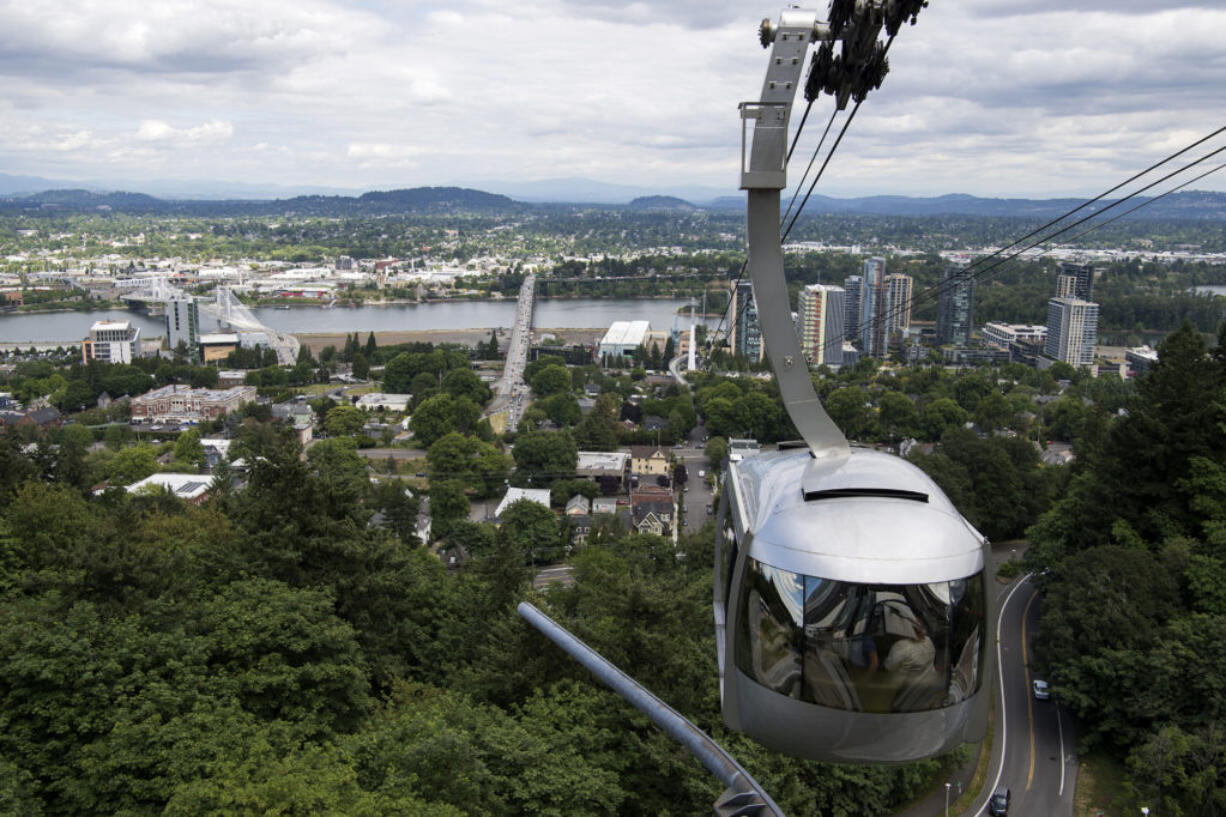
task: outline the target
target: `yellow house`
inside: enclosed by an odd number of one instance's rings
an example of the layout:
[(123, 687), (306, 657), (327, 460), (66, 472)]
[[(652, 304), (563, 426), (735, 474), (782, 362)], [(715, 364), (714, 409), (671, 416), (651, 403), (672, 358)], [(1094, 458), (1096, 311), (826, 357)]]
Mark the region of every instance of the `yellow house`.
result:
[(667, 475), (669, 471), (669, 460), (667, 452), (663, 448), (655, 446), (631, 446), (631, 474), (641, 476), (648, 476)]

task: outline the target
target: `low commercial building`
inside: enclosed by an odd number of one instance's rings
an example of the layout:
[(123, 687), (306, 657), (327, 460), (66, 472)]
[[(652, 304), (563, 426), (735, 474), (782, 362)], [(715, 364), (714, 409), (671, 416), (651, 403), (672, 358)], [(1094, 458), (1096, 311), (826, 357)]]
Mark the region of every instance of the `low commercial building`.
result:
[(1008, 350), (1013, 343), (1045, 344), (1047, 339), (1048, 327), (1043, 325), (1008, 324), (1000, 322), (991, 322), (983, 326), (982, 335), (984, 341), (999, 348)]
[(624, 488), (629, 472), (630, 455), (626, 452), (591, 452), (579, 451), (576, 469), (577, 476), (592, 479), (600, 485), (602, 493), (606, 495), (620, 493)]
[(127, 491), (132, 494), (161, 489), (167, 491), (177, 497), (193, 504), (200, 504), (206, 499), (212, 480), (208, 475), (173, 473), (157, 473), (128, 486)]
[(359, 408), (370, 410), (381, 408), (392, 411), (403, 412), (408, 410), (408, 405), (412, 399), (412, 394), (380, 393), (371, 393), (360, 396), (356, 405)]
[(133, 398), (131, 402), (133, 422), (197, 422), (214, 419), (223, 414), (238, 410), (241, 406), (256, 401), (257, 391), (253, 386), (235, 387), (223, 390), (196, 389), (176, 384), (172, 384)]
[(207, 364), (211, 362), (224, 359), (239, 347), (239, 337), (237, 333), (210, 333), (200, 335), (199, 340), (203, 362)]
[(1145, 345), (1140, 347), (1126, 349), (1125, 358), (1129, 368), (1134, 375), (1142, 375), (1148, 372), (1150, 368), (1158, 362), (1158, 352), (1149, 346)]

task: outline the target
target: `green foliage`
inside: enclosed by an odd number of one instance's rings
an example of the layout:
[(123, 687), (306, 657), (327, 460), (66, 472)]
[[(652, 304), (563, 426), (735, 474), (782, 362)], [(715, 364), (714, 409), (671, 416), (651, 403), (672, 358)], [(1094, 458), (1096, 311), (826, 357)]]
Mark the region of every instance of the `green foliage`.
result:
[[(535, 404), (544, 412), (546, 417), (556, 425), (563, 428), (574, 426), (580, 422), (582, 418), (580, 407), (576, 399), (569, 393), (557, 393)], [(557, 371), (557, 369), (547, 369), (546, 371)]]
[(471, 368), (456, 368), (446, 374), (442, 382), (443, 391), (455, 398), (464, 397), (479, 406), (486, 404), (492, 398), (492, 393), (488, 385), (483, 382)]
[(205, 457), (203, 447), (200, 441), (200, 432), (194, 428), (190, 428), (179, 435), (175, 442), (174, 449), (174, 461), (193, 468), (198, 468), (204, 463)]
[(516, 439), (513, 456), (516, 465), (515, 480), (529, 485), (542, 486), (550, 484), (554, 479), (570, 477), (574, 474), (578, 460), (576, 443), (568, 431), (554, 432), (532, 432), (519, 435)]
[(335, 437), (351, 436), (360, 432), (365, 424), (366, 416), (362, 410), (352, 405), (339, 405), (328, 409), (324, 419), (324, 427), (328, 434)]
[(137, 445), (121, 449), (110, 460), (107, 476), (115, 485), (127, 485), (145, 478), (154, 473), (157, 469), (156, 453), (151, 445), (142, 443)]
[(551, 510), (529, 499), (519, 499), (508, 506), (503, 512), (498, 533), (498, 543), (504, 547), (522, 549), (526, 561), (533, 563), (537, 560), (551, 560), (560, 554), (560, 542), (558, 520)]
[(550, 396), (569, 393), (572, 384), (569, 373), (563, 366), (545, 366), (528, 381), (534, 394), (539, 400)]
[(474, 430), (480, 417), (480, 410), (472, 401), (465, 397), (455, 398), (447, 394), (436, 394), (417, 406), (410, 421), (410, 427), (419, 446), (428, 448), (445, 435), (454, 432), (464, 433)]
[(617, 449), (619, 428), (618, 417), (618, 402), (613, 394), (601, 394), (597, 399), (592, 411), (582, 418), (574, 431), (574, 437), (578, 450), (591, 451), (612, 451)]
[(431, 521), (431, 534), (435, 540), (445, 539), (449, 534), (453, 524), (467, 518), (469, 503), (460, 481), (453, 479), (432, 481), (429, 492)]
[(427, 462), (431, 470), (432, 478), (436, 480), (457, 480), (474, 491), (480, 497), (494, 496), (502, 489), (510, 469), (510, 459), (494, 446), (481, 440), (464, 436), (455, 431), (435, 440), (427, 452)]
[(1050, 501), (1051, 472), (1040, 471), (1038, 453), (1032, 444), (1019, 438), (999, 437), (981, 438), (967, 429), (951, 429), (943, 435), (939, 448), (932, 455), (915, 453), (910, 459), (932, 476), (968, 520), (990, 539), (997, 540), (1017, 537), (1046, 509)]

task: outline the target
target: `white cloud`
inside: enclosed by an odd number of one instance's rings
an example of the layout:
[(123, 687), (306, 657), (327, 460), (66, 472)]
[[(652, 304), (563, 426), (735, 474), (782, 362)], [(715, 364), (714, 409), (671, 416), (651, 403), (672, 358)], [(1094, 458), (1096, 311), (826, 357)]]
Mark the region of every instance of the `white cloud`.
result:
[(176, 128), (160, 120), (142, 120), (134, 138), (138, 141), (164, 143), (182, 147), (217, 144), (228, 140), (234, 135), (234, 128), (231, 122), (212, 120), (195, 127)]
[[(333, 0), (122, 0), (90, 5), (70, 0), (0, 1), (0, 172), (40, 173), (42, 164), (88, 179), (114, 174), (175, 173), (285, 183), (380, 187), (577, 176), (641, 184), (697, 183), (735, 192), (740, 134), (736, 104), (758, 95), (766, 59), (754, 36), (762, 13), (733, 0), (470, 0), (348, 4)], [(922, 12), (917, 27), (904, 27), (890, 53), (892, 72), (865, 103), (820, 188), (821, 192), (1011, 193), (1094, 192), (1155, 160), (1187, 137), (1221, 125), (1221, 88), (1226, 86), (1226, 9), (1159, 1), (943, 0)], [(831, 110), (826, 100), (816, 104), (802, 144), (809, 150)]]

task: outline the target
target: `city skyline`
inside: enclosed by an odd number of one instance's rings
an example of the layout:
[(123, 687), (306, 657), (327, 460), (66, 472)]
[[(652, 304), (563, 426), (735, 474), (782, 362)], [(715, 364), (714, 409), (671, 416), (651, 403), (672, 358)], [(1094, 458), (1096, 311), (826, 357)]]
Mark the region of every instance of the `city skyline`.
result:
[[(564, 178), (660, 188), (695, 187), (733, 196), (739, 159), (738, 102), (757, 97), (766, 60), (753, 32), (761, 16), (777, 17), (781, 6), (769, 4), (558, 0), (504, 6), (481, 0), (448, 4), (277, 0), (250, 6), (235, 1), (115, 3), (94, 7), (54, 0), (36, 6), (0, 3), (0, 173), (92, 181), (212, 180), (360, 190), (439, 185), (482, 187)], [(1218, 126), (1226, 65), (1216, 58), (1226, 27), (1226, 10), (1196, 3), (1079, 2), (1072, 12), (1053, 2), (940, 0), (901, 31), (890, 52), (891, 73), (861, 109), (818, 191), (832, 196), (969, 194), (1036, 197), (1093, 195)], [(798, 150), (807, 156), (833, 106), (827, 98), (817, 104)], [(1198, 189), (1226, 190), (1226, 178), (1212, 176), (1195, 184)]]

